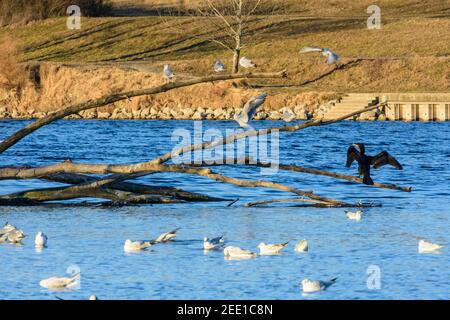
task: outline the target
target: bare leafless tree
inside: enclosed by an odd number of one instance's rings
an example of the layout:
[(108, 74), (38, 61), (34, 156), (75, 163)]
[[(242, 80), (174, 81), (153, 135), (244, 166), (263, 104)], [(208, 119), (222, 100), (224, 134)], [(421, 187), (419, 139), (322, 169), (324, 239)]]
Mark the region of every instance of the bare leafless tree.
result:
[[(251, 21), (256, 20), (258, 16), (265, 16), (272, 15), (280, 11), (282, 7), (283, 0), (197, 0), (196, 5), (188, 4), (181, 0), (177, 13), (178, 15), (182, 2), (185, 9), (185, 15), (198, 18), (202, 26), (202, 33), (195, 36), (214, 43), (230, 51), (233, 55), (232, 73), (239, 73), (239, 63), (242, 49), (248, 45), (256, 34), (263, 31), (263, 29), (254, 30), (249, 27)], [(170, 21), (173, 28), (175, 26), (179, 33), (185, 35), (186, 31), (183, 25)], [(167, 17), (162, 18), (167, 19)]]
[(219, 29), (222, 29), (225, 33), (225, 37), (220, 39), (216, 38), (212, 41), (218, 44), (233, 52), (233, 61), (232, 72), (235, 73), (239, 72), (239, 60), (241, 56), (241, 51), (247, 44), (246, 39), (249, 35), (248, 21), (264, 6), (267, 9), (268, 2), (263, 0), (203, 0), (203, 6), (198, 9), (199, 14), (204, 17), (206, 21)]

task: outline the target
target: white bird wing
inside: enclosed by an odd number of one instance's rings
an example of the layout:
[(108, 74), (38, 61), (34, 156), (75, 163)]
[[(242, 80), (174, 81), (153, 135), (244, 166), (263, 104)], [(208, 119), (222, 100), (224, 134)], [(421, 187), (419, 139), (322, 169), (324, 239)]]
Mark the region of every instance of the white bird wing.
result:
[(257, 98), (255, 97), (253, 98), (251, 98), (244, 106), (243, 110), (243, 114), (247, 115), (248, 119), (248, 121), (252, 119), (257, 110), (257, 109), (262, 103), (261, 104), (257, 104), (256, 102)]
[(322, 52), (323, 49), (319, 47), (311, 46), (305, 46), (307, 47), (303, 47), (300, 51), (300, 53), (319, 52)]
[(154, 241), (157, 242), (162, 242), (167, 241), (175, 237), (177, 232), (180, 229), (178, 228), (174, 230), (162, 234)]

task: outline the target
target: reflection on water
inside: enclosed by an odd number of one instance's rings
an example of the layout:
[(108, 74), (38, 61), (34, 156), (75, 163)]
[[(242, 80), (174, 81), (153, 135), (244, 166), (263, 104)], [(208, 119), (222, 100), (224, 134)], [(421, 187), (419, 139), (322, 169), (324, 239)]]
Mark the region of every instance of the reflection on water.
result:
[[(214, 196), (241, 200), (231, 208), (222, 203), (151, 205), (117, 208), (56, 206), (48, 207), (0, 207), (0, 223), (9, 222), (23, 229), (28, 234), (23, 246), (0, 245), (0, 299), (56, 299), (54, 294), (39, 286), (39, 281), (52, 276), (67, 276), (66, 269), (73, 265), (81, 268), (80, 289), (57, 293), (62, 299), (84, 299), (94, 293), (101, 299), (216, 299), (220, 298), (297, 299), (365, 299), (450, 298), (449, 248), (450, 243), (449, 228), (450, 123), (366, 123), (347, 122), (324, 127), (311, 128), (295, 133), (281, 133), (281, 162), (321, 168), (355, 175), (356, 167), (349, 169), (344, 168), (347, 146), (355, 142), (365, 142), (368, 154), (374, 154), (384, 149), (393, 154), (404, 166), (403, 172), (386, 167), (372, 172), (374, 181), (413, 186), (413, 193), (374, 188), (324, 177), (281, 171), (276, 175), (263, 177), (323, 195), (354, 202), (359, 200), (380, 202), (384, 206), (367, 209), (360, 223), (346, 219), (343, 209), (311, 209), (280, 204), (267, 208), (251, 208), (238, 206), (246, 202), (290, 196), (279, 191), (260, 188), (241, 188), (211, 181), (202, 177), (176, 174), (155, 174), (138, 180), (155, 185), (169, 185)], [(174, 126), (193, 130), (193, 123), (189, 121), (60, 121), (36, 132), (0, 156), (0, 165), (45, 165), (68, 159), (85, 163), (127, 163), (144, 161), (168, 151), (175, 145), (170, 138)], [(227, 244), (256, 251), (259, 242), (274, 243), (292, 241), (282, 254), (246, 260), (226, 260), (221, 251), (203, 252), (203, 237), (226, 233)], [(153, 246), (149, 251), (127, 254), (122, 250), (125, 239), (147, 239), (176, 228), (181, 227), (174, 242)], [(303, 278), (327, 279), (337, 277), (338, 281), (325, 292), (303, 296), (299, 283)], [(5, 194), (25, 189), (59, 185), (37, 180), (33, 181), (0, 181), (0, 193)], [(233, 177), (261, 179), (258, 169), (234, 166), (214, 169)], [(446, 245), (440, 254), (417, 254), (418, 240), (423, 237), (433, 242)], [(367, 287), (368, 268), (373, 265), (380, 267), (381, 288), (373, 291)], [(24, 121), (0, 121), (0, 140), (24, 125)], [(48, 247), (37, 253), (34, 245), (34, 236), (40, 230), (48, 235)], [(235, 128), (234, 122), (203, 122), (204, 128)], [(295, 241), (308, 239), (309, 252), (300, 254), (294, 251)], [(256, 127), (270, 127), (274, 122), (257, 122)]]

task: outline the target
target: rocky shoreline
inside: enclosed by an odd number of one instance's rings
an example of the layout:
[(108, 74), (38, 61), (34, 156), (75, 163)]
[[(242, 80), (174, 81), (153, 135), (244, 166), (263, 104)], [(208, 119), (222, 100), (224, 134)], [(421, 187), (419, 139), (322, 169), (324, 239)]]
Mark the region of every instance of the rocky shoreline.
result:
[[(133, 111), (127, 108), (115, 108), (111, 111), (99, 110), (95, 109), (82, 111), (83, 112), (66, 117), (66, 119), (89, 119), (112, 120), (233, 120), (235, 114), (241, 111), (241, 108), (235, 108), (231, 107), (223, 108), (215, 108), (193, 107), (185, 108), (181, 107), (177, 108), (171, 108), (167, 107), (159, 109), (152, 107), (139, 107)], [(286, 107), (276, 110), (267, 110), (263, 109), (254, 115), (254, 120), (283, 120), (283, 112), (286, 111), (294, 115), (296, 120), (306, 120), (306, 114), (316, 115), (320, 112), (323, 112), (329, 108), (331, 104), (327, 103), (319, 106), (313, 106), (299, 105), (292, 108)], [(37, 119), (42, 118), (52, 113), (52, 111), (47, 112), (37, 111), (32, 109), (23, 111), (13, 109), (10, 111), (3, 107), (0, 107), (0, 119)]]

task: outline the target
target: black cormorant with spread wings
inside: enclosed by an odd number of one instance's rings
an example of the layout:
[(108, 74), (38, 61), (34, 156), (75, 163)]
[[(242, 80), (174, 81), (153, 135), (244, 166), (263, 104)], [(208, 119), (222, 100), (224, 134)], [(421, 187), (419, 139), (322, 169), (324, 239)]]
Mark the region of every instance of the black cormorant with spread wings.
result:
[(403, 169), (402, 165), (392, 156), (386, 151), (381, 152), (375, 156), (370, 156), (365, 154), (365, 147), (363, 143), (357, 143), (349, 147), (347, 154), (347, 161), (346, 166), (350, 167), (353, 162), (357, 161), (359, 166), (358, 169), (359, 176), (363, 176), (363, 183), (369, 185), (375, 184), (370, 176), (370, 169), (372, 165), (374, 169), (377, 169), (388, 164), (400, 170)]

